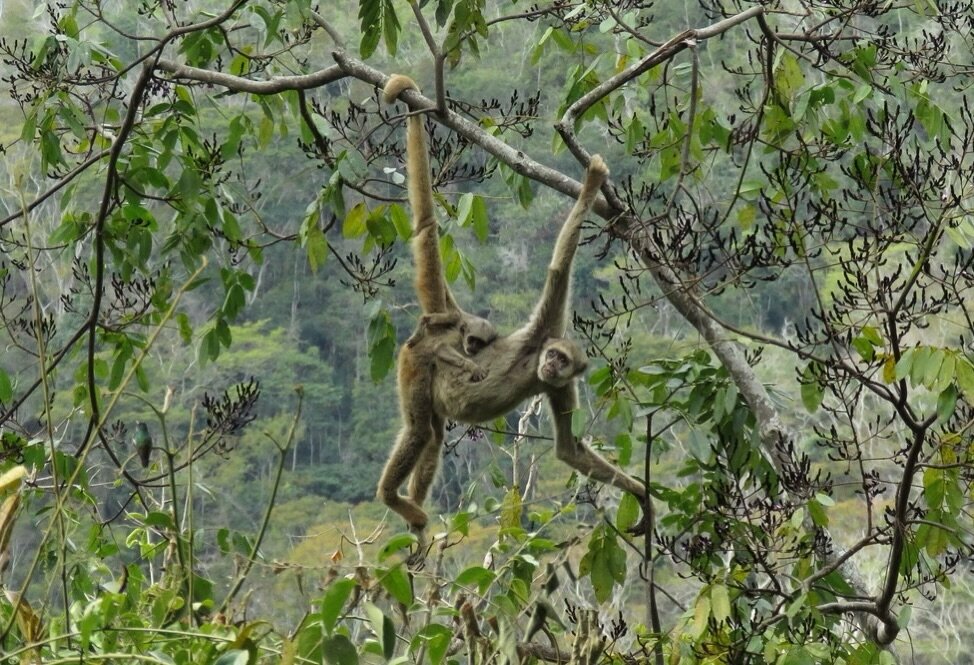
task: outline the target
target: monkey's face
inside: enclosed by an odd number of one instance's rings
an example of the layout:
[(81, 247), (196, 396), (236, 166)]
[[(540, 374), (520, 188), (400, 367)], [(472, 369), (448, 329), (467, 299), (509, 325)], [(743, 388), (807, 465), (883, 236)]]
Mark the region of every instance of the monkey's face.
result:
[(569, 340), (558, 340), (545, 345), (539, 357), (538, 378), (546, 384), (556, 387), (563, 387), (584, 371), (587, 365), (587, 360), (579, 347)]
[(497, 336), (496, 331), (491, 323), (484, 319), (477, 317), (468, 317), (468, 319), (461, 324), (459, 329), (461, 334), (463, 348), (466, 355), (471, 356), (475, 355), (495, 340)]

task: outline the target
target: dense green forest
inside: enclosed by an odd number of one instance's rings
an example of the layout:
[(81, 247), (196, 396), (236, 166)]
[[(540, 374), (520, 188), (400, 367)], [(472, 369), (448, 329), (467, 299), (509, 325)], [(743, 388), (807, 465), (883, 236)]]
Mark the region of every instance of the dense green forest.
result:
[[(426, 0), (144, 0), (2, 1), (0, 5), (0, 251), (0, 662), (5, 663), (621, 663), (968, 663), (973, 632), (974, 322), (969, 304), (974, 278), (974, 118), (970, 104), (974, 11), (962, 2), (836, 0), (659, 2)], [(572, 271), (570, 336), (589, 358), (570, 435), (647, 485), (648, 503), (583, 476), (557, 458), (544, 395), (479, 426), (449, 422), (424, 541), (375, 498), (376, 484), (400, 426), (395, 354), (423, 314), (415, 290), (405, 163), (405, 121), (418, 113), (428, 133), (444, 274), (461, 305), (508, 334), (528, 319), (543, 287), (552, 249), (592, 155), (602, 154), (612, 173), (585, 224)], [(385, 104), (380, 89), (397, 72), (415, 78), (421, 90)], [(645, 510), (656, 514), (653, 530), (637, 527)]]

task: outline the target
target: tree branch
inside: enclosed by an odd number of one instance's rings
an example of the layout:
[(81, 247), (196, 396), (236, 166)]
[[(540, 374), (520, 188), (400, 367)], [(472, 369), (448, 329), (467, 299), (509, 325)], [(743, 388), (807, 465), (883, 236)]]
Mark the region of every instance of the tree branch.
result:
[(234, 91), (265, 95), (295, 90), (305, 90), (319, 87), (341, 79), (344, 75), (339, 67), (331, 66), (306, 75), (282, 76), (263, 81), (258, 81), (234, 75), (188, 66), (168, 60), (160, 59), (156, 65), (157, 69), (170, 73), (174, 79), (188, 80), (226, 88)]

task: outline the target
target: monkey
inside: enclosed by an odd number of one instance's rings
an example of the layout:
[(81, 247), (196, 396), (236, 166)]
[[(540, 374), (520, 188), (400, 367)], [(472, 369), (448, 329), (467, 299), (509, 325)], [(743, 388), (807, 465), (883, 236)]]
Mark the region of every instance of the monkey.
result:
[(572, 379), (584, 372), (587, 367), (588, 359), (576, 343), (571, 340), (554, 338), (547, 341), (538, 357), (537, 375), (539, 380), (552, 387), (559, 388), (566, 386)]
[[(572, 412), (578, 407), (578, 393), (574, 379), (586, 369), (587, 359), (576, 343), (564, 338), (567, 326), (567, 306), (571, 291), (571, 269), (585, 215), (589, 212), (610, 172), (600, 155), (591, 156), (579, 196), (559, 232), (540, 297), (526, 323), (512, 333), (500, 336), (477, 353), (477, 363), (487, 374), (481, 381), (472, 382), (456, 368), (446, 365), (437, 368), (432, 377), (432, 427), (420, 433), (425, 443), (417, 457), (414, 446), (401, 446), (402, 435), (391, 453), (378, 488), (378, 496), (405, 519), (414, 533), (421, 534), (429, 518), (421, 507), (434, 478), (447, 419), (475, 425), (506, 414), (527, 398), (545, 393), (552, 414), (556, 456), (582, 473), (636, 495), (645, 505), (646, 486), (616, 467), (572, 434), (571, 425)], [(423, 121), (414, 113), (406, 121), (407, 187), (414, 225), (412, 248), (416, 270), (414, 285), (423, 313), (457, 313), (464, 322), (470, 315), (458, 306), (446, 282), (438, 248), (438, 228), (434, 212), (431, 174)], [(407, 90), (419, 90), (408, 76), (391, 76), (384, 89), (385, 102), (391, 103)], [(409, 507), (405, 512), (396, 500), (398, 487), (409, 477)], [(411, 426), (410, 416), (404, 413), (403, 431)], [(651, 525), (651, 516), (643, 520)]]
[[(403, 345), (412, 351), (420, 342), (429, 341), (431, 335), (435, 335), (429, 345), (437, 359), (460, 368), (468, 368), (472, 373), (481, 369), (469, 359), (498, 337), (496, 329), (488, 320), (469, 314), (463, 319), (458, 312), (429, 313), (421, 316), (416, 329)], [(445, 328), (444, 332), (434, 333), (433, 328)], [(458, 348), (462, 348), (467, 357), (460, 354)]]
[[(432, 381), (436, 368), (448, 365), (468, 375), (468, 381), (478, 382), (486, 378), (486, 372), (468, 356), (473, 356), (494, 340), (497, 334), (493, 325), (485, 319), (470, 315), (462, 320), (459, 312), (440, 312), (421, 315), (414, 333), (402, 345), (397, 361), (397, 382), (402, 425), (395, 448), (401, 449), (406, 460), (419, 456), (432, 435), (433, 420), (432, 405)], [(382, 472), (379, 487), (387, 488), (390, 492), (379, 495), (389, 507), (406, 518), (410, 524), (424, 519), (425, 514), (413, 498), (403, 498), (398, 493), (398, 483), (394, 487), (385, 478), (398, 472), (391, 458)], [(432, 463), (438, 465), (439, 455)], [(435, 465), (431, 473), (435, 475)]]

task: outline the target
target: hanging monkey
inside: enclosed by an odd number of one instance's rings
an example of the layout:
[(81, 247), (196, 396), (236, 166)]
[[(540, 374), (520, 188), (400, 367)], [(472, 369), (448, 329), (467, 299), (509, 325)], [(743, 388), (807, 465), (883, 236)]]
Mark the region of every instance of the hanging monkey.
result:
[[(433, 437), (432, 385), (435, 369), (449, 366), (465, 374), (470, 382), (480, 382), (487, 376), (486, 371), (470, 358), (495, 339), (498, 334), (491, 323), (479, 317), (471, 316), (462, 319), (459, 311), (424, 314), (420, 318), (416, 329), (401, 347), (397, 362), (397, 382), (402, 425), (395, 448), (416, 449)], [(425, 513), (415, 499), (402, 497), (395, 491), (382, 497), (386, 504), (411, 524), (425, 520)]]
[[(577, 344), (565, 338), (572, 263), (579, 239), (582, 221), (592, 206), (609, 172), (600, 155), (591, 157), (579, 197), (558, 234), (542, 293), (527, 323), (508, 335), (498, 337), (477, 354), (477, 364), (487, 373), (483, 380), (473, 383), (459, 368), (439, 364), (432, 376), (432, 419), (418, 423), (404, 413), (402, 431), (385, 467), (378, 488), (378, 497), (403, 516), (414, 532), (421, 533), (429, 519), (421, 507), (434, 478), (443, 441), (445, 419), (472, 424), (481, 423), (506, 414), (527, 398), (544, 392), (551, 408), (557, 457), (584, 474), (645, 499), (646, 491), (644, 485), (613, 465), (573, 435), (571, 429), (572, 412), (578, 407), (577, 388), (573, 379), (584, 371), (588, 361)], [(423, 313), (456, 313), (462, 322), (472, 316), (459, 308), (445, 280), (438, 249), (438, 228), (434, 213), (430, 166), (422, 118), (414, 114), (407, 118), (407, 165), (408, 195), (414, 222), (413, 256), (416, 267), (415, 287)], [(384, 89), (385, 102), (392, 103), (405, 90), (419, 90), (410, 78), (399, 75), (391, 77)], [(410, 477), (408, 501), (399, 496), (398, 489)]]

